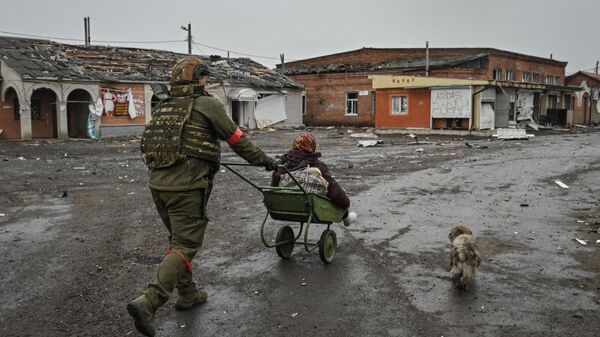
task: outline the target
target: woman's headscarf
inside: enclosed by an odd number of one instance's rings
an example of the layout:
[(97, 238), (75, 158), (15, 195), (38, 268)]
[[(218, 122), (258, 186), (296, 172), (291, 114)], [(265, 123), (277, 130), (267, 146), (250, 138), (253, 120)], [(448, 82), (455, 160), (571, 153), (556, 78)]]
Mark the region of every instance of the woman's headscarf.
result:
[(308, 132), (304, 132), (298, 136), (293, 142), (293, 144), (292, 148), (295, 150), (300, 150), (309, 153), (315, 153), (317, 144), (316, 139), (312, 133)]

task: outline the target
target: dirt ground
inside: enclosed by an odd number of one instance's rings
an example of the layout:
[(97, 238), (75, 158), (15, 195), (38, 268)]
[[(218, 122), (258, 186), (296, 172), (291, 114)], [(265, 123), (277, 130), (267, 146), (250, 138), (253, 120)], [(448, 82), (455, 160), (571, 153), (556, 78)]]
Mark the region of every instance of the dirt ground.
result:
[[(421, 136), (417, 145), (408, 136), (386, 136), (384, 146), (360, 149), (345, 131), (321, 130), (316, 131), (323, 158), (350, 195), (360, 219), (349, 228), (333, 225), (339, 240), (334, 263), (325, 266), (315, 252), (307, 253), (297, 246), (291, 260), (280, 260), (273, 250), (261, 245), (258, 229), (266, 211), (258, 192), (226, 170), (219, 174), (208, 211), (210, 220), (203, 249), (194, 261), (197, 284), (209, 293), (208, 303), (183, 314), (172, 309), (172, 300), (157, 312), (156, 325), (159, 336), (600, 336), (600, 225), (600, 132), (539, 134), (530, 140), (505, 142), (491, 139)], [(137, 336), (124, 305), (144, 289), (167, 247), (167, 236), (146, 188), (147, 174), (139, 154), (139, 138), (103, 139), (99, 142), (48, 140), (0, 143), (0, 326), (0, 336)], [(448, 278), (448, 230), (460, 222), (473, 228), (484, 258), (475, 283), (467, 293), (456, 292)], [(271, 155), (281, 154), (300, 131), (252, 132), (251, 138)], [(255, 183), (268, 184), (270, 174), (257, 167), (243, 170)], [(280, 223), (268, 222), (268, 235), (273, 238)], [(224, 161), (239, 160), (225, 145)], [(324, 226), (312, 226), (311, 237), (317, 239)], [(565, 190), (554, 183), (558, 178), (571, 187)], [(465, 146), (466, 141), (482, 148)], [(587, 240), (585, 246), (574, 239)]]

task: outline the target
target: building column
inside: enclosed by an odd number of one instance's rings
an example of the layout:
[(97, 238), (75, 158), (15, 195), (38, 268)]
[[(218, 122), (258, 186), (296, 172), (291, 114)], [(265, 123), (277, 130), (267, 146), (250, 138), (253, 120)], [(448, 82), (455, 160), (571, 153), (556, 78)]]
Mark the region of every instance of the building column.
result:
[(58, 109), (57, 123), (58, 133), (58, 138), (67, 138), (69, 137), (68, 132), (68, 125), (67, 108), (67, 104), (65, 101), (61, 101), (57, 103)]
[(30, 102), (27, 100), (20, 100), (19, 105), (20, 103), (20, 109), (19, 113), (20, 117), (21, 139), (28, 140), (32, 139), (32, 123), (30, 106)]

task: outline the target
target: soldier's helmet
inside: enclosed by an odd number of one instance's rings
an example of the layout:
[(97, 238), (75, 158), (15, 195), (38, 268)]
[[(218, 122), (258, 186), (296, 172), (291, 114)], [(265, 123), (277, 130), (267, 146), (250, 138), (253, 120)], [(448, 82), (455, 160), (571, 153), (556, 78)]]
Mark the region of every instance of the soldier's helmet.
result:
[(188, 57), (180, 60), (174, 65), (172, 69), (170, 82), (173, 86), (173, 84), (187, 84), (196, 82), (202, 76), (209, 75), (209, 69), (205, 62), (201, 59), (192, 57)]

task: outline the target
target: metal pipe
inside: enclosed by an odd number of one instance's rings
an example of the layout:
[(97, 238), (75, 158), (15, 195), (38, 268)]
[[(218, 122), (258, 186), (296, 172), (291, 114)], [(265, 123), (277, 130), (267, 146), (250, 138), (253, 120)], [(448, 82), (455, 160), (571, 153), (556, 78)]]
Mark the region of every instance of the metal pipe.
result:
[(425, 76), (428, 77), (429, 75), (429, 41), (426, 41), (426, 72)]

